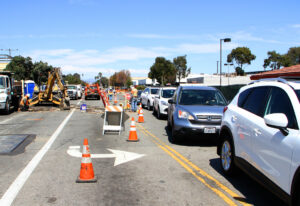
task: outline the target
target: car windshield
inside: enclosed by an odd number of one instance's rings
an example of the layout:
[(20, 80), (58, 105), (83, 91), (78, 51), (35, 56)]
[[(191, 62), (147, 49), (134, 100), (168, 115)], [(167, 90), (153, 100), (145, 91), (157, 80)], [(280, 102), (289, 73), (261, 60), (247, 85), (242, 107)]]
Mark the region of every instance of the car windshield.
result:
[(179, 97), (179, 104), (182, 105), (211, 105), (224, 106), (226, 105), (226, 101), (223, 96), (219, 91), (215, 90), (202, 90), (188, 89), (186, 90), (182, 90)]
[(295, 90), (295, 92), (298, 98), (299, 103), (300, 101), (300, 90)]
[(158, 90), (159, 89), (151, 89), (151, 94), (156, 94)]
[(0, 89), (4, 89), (5, 87), (5, 78), (1, 77), (0, 78)]
[(175, 91), (173, 88), (173, 90), (169, 89), (170, 90), (162, 90), (162, 97), (165, 98), (171, 98), (173, 95)]
[(76, 86), (67, 86), (68, 89), (76, 89)]
[(90, 89), (94, 89), (93, 90), (98, 88), (95, 86), (90, 86)]

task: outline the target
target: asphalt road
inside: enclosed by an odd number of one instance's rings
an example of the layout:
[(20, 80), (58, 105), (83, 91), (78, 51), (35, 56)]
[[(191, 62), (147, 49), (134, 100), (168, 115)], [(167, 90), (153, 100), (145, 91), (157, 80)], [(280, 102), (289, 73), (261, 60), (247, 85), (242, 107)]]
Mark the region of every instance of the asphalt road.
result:
[[(104, 112), (102, 103), (98, 100), (78, 100), (72, 102), (72, 109), (68, 111), (60, 111), (56, 108), (47, 108), (29, 112), (16, 112), (9, 115), (0, 115), (0, 135), (9, 134), (26, 134), (30, 135), (18, 148), (8, 155), (0, 155), (0, 185), (1, 205), (110, 205), (190, 205), (283, 205), (281, 201), (267, 190), (242, 173), (233, 178), (227, 178), (222, 174), (216, 150), (215, 141), (217, 137), (213, 136), (200, 137), (200, 136), (189, 137), (178, 144), (170, 144), (169, 139), (170, 132), (166, 129), (166, 119), (158, 120), (151, 112), (144, 109), (144, 123), (136, 123), (139, 142), (127, 142), (131, 117), (138, 117), (136, 113), (125, 112), (124, 130), (121, 135), (113, 134), (102, 135), (103, 120)], [(81, 158), (71, 156), (67, 152), (71, 146), (82, 146), (84, 137), (88, 139), (92, 155), (112, 154), (111, 150), (124, 151), (139, 154), (138, 158), (115, 166), (115, 159), (111, 155), (106, 158), (92, 158), (93, 168), (97, 179), (96, 183), (75, 183), (80, 172)], [(81, 112), (79, 108), (82, 103), (87, 103), (88, 112)]]

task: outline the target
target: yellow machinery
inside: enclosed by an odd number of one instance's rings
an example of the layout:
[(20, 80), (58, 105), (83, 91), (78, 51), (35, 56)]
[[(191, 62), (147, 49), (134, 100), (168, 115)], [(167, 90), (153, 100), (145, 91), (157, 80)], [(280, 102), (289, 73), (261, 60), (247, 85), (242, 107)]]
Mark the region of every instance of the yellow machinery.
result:
[[(67, 89), (62, 81), (62, 77), (61, 72), (59, 68), (54, 68), (53, 72), (49, 72), (48, 79), (46, 86), (45, 91), (39, 91), (36, 95), (36, 91), (32, 99), (29, 102), (29, 106), (33, 105), (45, 103), (50, 103), (52, 102), (54, 104), (59, 105), (60, 109), (64, 109), (66, 110), (70, 109), (70, 100), (67, 93)], [(56, 89), (55, 81), (60, 90)]]

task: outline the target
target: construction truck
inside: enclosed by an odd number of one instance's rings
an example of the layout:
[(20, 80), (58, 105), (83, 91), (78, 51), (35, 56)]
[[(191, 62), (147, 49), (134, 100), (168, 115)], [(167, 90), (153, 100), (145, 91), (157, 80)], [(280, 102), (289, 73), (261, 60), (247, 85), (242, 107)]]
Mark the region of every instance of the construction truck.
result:
[(14, 84), (13, 73), (12, 73), (8, 71), (1, 71), (0, 74), (0, 109), (2, 112), (3, 110), (5, 114), (9, 114), (12, 106), (15, 108), (13, 109), (17, 109), (19, 103), (20, 97), (21, 99), (21, 94), (18, 93), (16, 88)]
[(62, 75), (60, 69), (61, 68), (54, 68), (53, 72), (49, 72), (48, 79), (46, 86), (44, 91), (39, 90), (34, 92), (33, 98), (29, 100), (29, 106), (40, 104), (49, 103), (51, 103), (59, 106), (61, 110), (69, 110), (70, 108), (70, 100), (68, 96), (67, 89), (62, 79)]
[(98, 84), (87, 84), (85, 88), (85, 100), (91, 99), (95, 99), (96, 98), (98, 100), (100, 100), (100, 88)]

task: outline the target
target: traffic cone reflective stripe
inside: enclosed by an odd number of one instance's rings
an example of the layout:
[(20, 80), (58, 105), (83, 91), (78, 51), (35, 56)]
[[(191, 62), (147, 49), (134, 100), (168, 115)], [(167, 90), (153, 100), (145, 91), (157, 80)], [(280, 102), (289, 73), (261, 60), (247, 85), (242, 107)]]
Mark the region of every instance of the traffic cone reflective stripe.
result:
[(97, 180), (96, 175), (95, 177), (91, 158), (90, 151), (87, 138), (86, 140), (85, 138), (84, 141), (82, 156), (80, 174), (75, 182), (79, 183), (83, 183), (96, 182)]
[(136, 128), (134, 119), (132, 116), (131, 124), (130, 128), (129, 137), (127, 141), (135, 142), (139, 141), (138, 137), (137, 136)]
[(143, 110), (141, 109), (138, 120), (139, 123), (144, 123), (144, 121)]
[(140, 112), (142, 109), (141, 103), (140, 103), (138, 111), (138, 116), (140, 113)]

